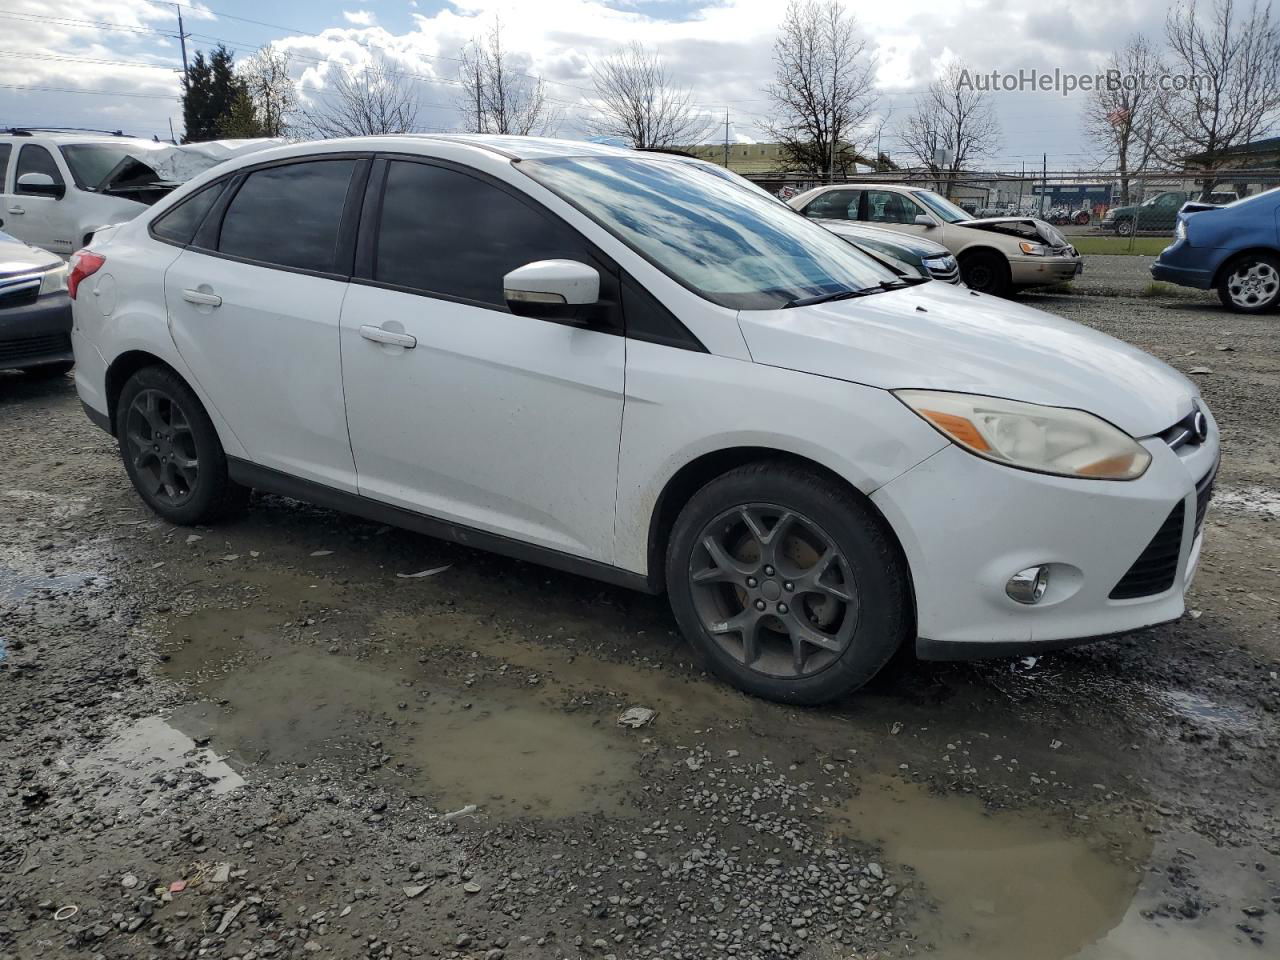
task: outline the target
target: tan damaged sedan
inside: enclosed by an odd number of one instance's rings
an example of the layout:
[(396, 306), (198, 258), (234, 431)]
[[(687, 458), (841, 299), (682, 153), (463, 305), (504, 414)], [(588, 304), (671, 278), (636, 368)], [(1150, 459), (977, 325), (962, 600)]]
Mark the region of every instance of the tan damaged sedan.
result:
[(813, 219), (860, 221), (892, 230), (916, 234), (942, 244), (957, 258), (964, 282), (972, 289), (1003, 296), (1018, 288), (1069, 281), (1084, 270), (1081, 256), (1052, 225), (1033, 217), (972, 218), (967, 212), (935, 192), (914, 186), (879, 184), (841, 184), (814, 188), (787, 201), (790, 207)]

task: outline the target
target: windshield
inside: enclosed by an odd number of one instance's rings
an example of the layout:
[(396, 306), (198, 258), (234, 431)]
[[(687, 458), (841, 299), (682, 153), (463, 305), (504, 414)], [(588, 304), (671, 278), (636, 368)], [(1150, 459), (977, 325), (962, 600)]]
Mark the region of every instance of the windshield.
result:
[(100, 143), (84, 143), (59, 146), (78, 187), (83, 190), (96, 190), (109, 173), (124, 159), (132, 153), (140, 152), (135, 144)]
[(956, 223), (971, 220), (972, 216), (961, 208), (943, 197), (931, 191), (917, 191), (912, 195), (927, 207), (937, 216), (945, 222)]
[(569, 202), (676, 281), (714, 303), (734, 309), (779, 309), (794, 301), (875, 287), (896, 279), (892, 272), (829, 232), (769, 198), (680, 162), (647, 157), (573, 157), (520, 162), (518, 168)]

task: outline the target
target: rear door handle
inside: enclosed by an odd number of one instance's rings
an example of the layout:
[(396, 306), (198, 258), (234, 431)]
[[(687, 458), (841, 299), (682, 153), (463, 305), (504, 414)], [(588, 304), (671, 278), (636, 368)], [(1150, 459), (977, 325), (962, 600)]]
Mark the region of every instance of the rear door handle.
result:
[(215, 307), (220, 306), (222, 302), (222, 298), (216, 294), (208, 293), (198, 290), (188, 289), (184, 289), (182, 295), (184, 300), (193, 304), (204, 305)]
[(362, 325), (359, 329), (360, 335), (364, 338), (374, 342), (399, 346), (408, 349), (416, 348), (417, 338), (411, 335), (388, 330), (372, 325)]
[(11, 206), (7, 208), (8, 212), (12, 214), (21, 215), (25, 213), (24, 207), (16, 206)]

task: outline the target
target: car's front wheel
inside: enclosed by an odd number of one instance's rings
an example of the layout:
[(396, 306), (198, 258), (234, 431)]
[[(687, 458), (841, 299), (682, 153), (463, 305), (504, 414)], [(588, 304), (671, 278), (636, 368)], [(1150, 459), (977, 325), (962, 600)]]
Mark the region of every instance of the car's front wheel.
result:
[(889, 661), (907, 637), (911, 620), (908, 578), (897, 549), (873, 512), (837, 483), (810, 470), (779, 462), (760, 462), (730, 471), (703, 487), (682, 510), (670, 537), (666, 565), (668, 592), (677, 621), (703, 663), (718, 676), (748, 693), (786, 703), (813, 704), (830, 701), (863, 686)]
[(1219, 296), (1225, 306), (1238, 312), (1249, 313), (1263, 313), (1275, 309), (1280, 303), (1280, 258), (1263, 254), (1249, 254), (1229, 264), (1223, 274), (1218, 287)]
[(249, 491), (230, 479), (225, 453), (210, 418), (196, 395), (183, 380), (167, 368), (153, 366), (140, 369), (125, 382), (116, 406), (117, 437), (123, 462), (134, 487), (151, 509), (171, 523), (189, 525), (219, 519), (241, 508), (247, 501)]
[(998, 253), (990, 251), (978, 251), (961, 256), (960, 265), (964, 283), (971, 289), (996, 296), (1005, 296), (1010, 292), (1011, 286), (1010, 270), (1007, 260)]

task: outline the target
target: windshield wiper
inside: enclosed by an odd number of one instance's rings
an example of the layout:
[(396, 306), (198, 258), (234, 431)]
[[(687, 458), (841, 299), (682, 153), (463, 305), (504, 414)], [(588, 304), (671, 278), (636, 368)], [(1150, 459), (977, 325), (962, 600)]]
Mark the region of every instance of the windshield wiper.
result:
[(866, 296), (916, 285), (920, 283), (928, 282), (928, 278), (921, 277), (915, 278), (904, 277), (891, 281), (882, 281), (874, 286), (858, 289), (844, 290), (808, 297), (794, 299), (784, 304), (784, 308), (801, 307)]

